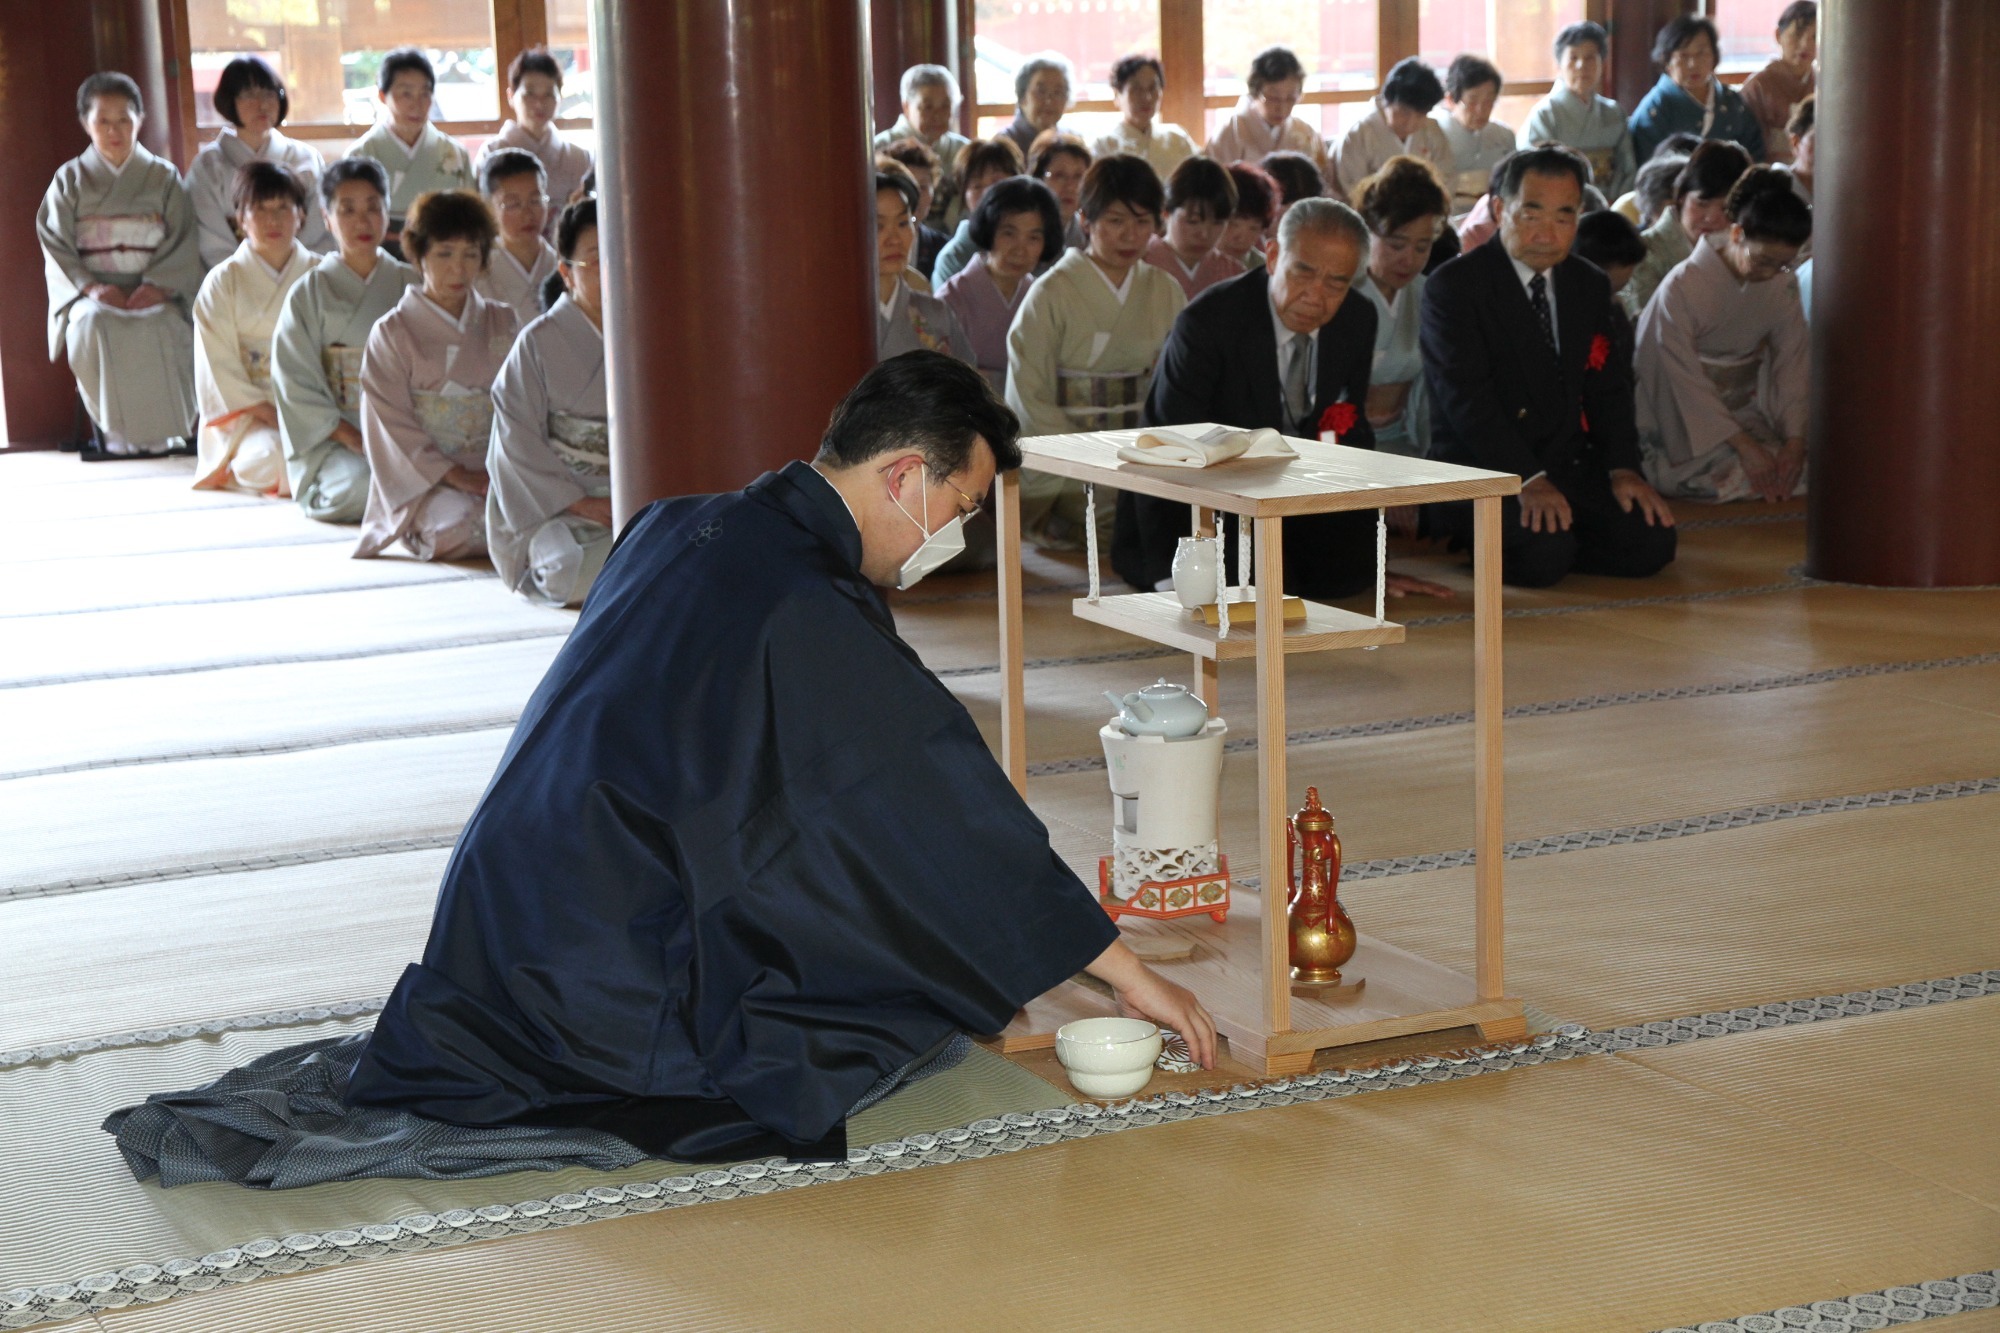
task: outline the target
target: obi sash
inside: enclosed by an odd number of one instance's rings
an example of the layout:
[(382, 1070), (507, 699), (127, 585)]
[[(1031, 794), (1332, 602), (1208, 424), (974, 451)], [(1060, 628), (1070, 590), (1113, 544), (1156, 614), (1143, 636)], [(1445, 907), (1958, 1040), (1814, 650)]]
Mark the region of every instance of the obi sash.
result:
[(608, 424), (607, 420), (553, 411), (548, 415), (548, 432), (551, 448), (571, 470), (589, 495), (602, 498), (610, 494), (610, 469), (608, 447)]
[(100, 274), (135, 276), (142, 273), (166, 238), (166, 224), (161, 214), (83, 214), (76, 218), (76, 248), (86, 267)]
[(1757, 412), (1757, 400), (1765, 352), (1761, 347), (1745, 358), (1700, 358), (1702, 367), (1725, 406), (1733, 416), (1742, 419)]
[(340, 410), (348, 415), (359, 412), (361, 400), (360, 381), (364, 348), (333, 343), (322, 351), (322, 364), (327, 380)]
[(1140, 423), (1140, 412), (1150, 388), (1152, 369), (1125, 373), (1099, 373), (1058, 369), (1057, 382), (1058, 405), (1074, 424), (1074, 429), (1080, 432), (1136, 428)]
[(1616, 153), (1615, 146), (1589, 150), (1580, 150), (1590, 165), (1593, 175), (1593, 182), (1600, 190), (1608, 192), (1616, 170), (1615, 163)]
[(260, 343), (239, 342), (239, 354), (243, 367), (254, 384), (267, 388), (271, 385), (271, 343), (267, 340)]
[(465, 464), (483, 472), (494, 412), (490, 396), (485, 393), (447, 395), (434, 391), (416, 390), (413, 395), (415, 414), (425, 432), (447, 456), (459, 461), (461, 455), (471, 455)]
[(1457, 171), (1455, 183), (1455, 194), (1457, 198), (1476, 202), (1478, 198), (1486, 194), (1491, 180), (1491, 170)]

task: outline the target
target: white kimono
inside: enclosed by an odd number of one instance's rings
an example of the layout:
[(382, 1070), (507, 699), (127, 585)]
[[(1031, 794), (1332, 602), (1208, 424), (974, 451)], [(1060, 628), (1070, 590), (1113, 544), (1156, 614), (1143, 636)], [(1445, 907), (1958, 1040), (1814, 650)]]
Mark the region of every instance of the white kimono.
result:
[(1425, 117), (1408, 139), (1399, 139), (1390, 127), (1379, 101), (1373, 111), (1350, 129), (1341, 142), (1336, 159), (1337, 183), (1346, 198), (1354, 198), (1361, 183), (1379, 170), (1391, 158), (1398, 155), (1417, 156), (1435, 165), (1448, 183), (1452, 180), (1454, 159), (1451, 145), (1435, 121)]
[(447, 560), (482, 556), (486, 548), (483, 499), (444, 484), (453, 465), (483, 473), (493, 420), (491, 386), (514, 342), (517, 328), (512, 310), (469, 292), (465, 308), (456, 321), (412, 286), (370, 332), (363, 358), (361, 421), (371, 485), (356, 558), (373, 557), (399, 540), (421, 559)]
[(533, 269), (524, 268), (502, 244), (495, 241), (486, 271), (475, 281), (476, 290), (487, 299), (510, 307), (515, 313), (518, 324), (523, 327), (542, 315), (542, 290), (548, 278), (556, 272), (559, 256), (546, 240), (541, 239)]
[(469, 158), (463, 146), (428, 123), (414, 148), (404, 143), (386, 121), (379, 122), (353, 144), (348, 155), (371, 157), (383, 166), (391, 184), (388, 212), (393, 226), (399, 232), (415, 199), (426, 191), (460, 189), (476, 192), (476, 181)]
[(1275, 151), (1297, 151), (1311, 157), (1325, 176), (1328, 164), (1327, 143), (1319, 133), (1295, 115), (1273, 128), (1245, 95), (1236, 110), (1207, 144), (1206, 154), (1224, 166), (1237, 162), (1255, 165)]
[(1463, 216), (1487, 193), (1492, 169), (1496, 164), (1515, 151), (1516, 141), (1514, 131), (1505, 124), (1491, 120), (1477, 132), (1469, 131), (1441, 108), (1433, 119), (1443, 133), (1452, 153), (1451, 163), (1439, 165), (1446, 173), (1446, 183), (1451, 195), (1451, 212), (1454, 218)]
[[(1637, 412), (1646, 473), (1656, 489), (1669, 496), (1725, 501), (1749, 498), (1752, 492), (1729, 438), (1743, 431), (1772, 449), (1807, 432), (1810, 385), (1809, 338), (1795, 277), (1787, 274), (1765, 282), (1744, 282), (1730, 269), (1714, 238), (1703, 238), (1689, 259), (1671, 271), (1648, 303), (1639, 323), (1636, 342)], [(1803, 475), (1795, 493), (1804, 494)]]
[(491, 390), (494, 418), (487, 462), (490, 484), (485, 513), (490, 553), (505, 585), (525, 595), (557, 605), (580, 605), (613, 543), (610, 528), (565, 512), (581, 498), (610, 496), (610, 475), (604, 341), (599, 328), (566, 295), (520, 333)]
[(212, 268), (233, 256), (239, 240), (233, 226), (236, 177), (243, 165), (259, 160), (275, 163), (297, 178), (307, 195), (303, 224), (297, 239), (309, 249), (322, 254), (334, 248), (334, 240), (326, 228), (319, 200), (318, 185), (325, 166), (321, 153), (312, 147), (272, 129), (262, 150), (251, 150), (232, 128), (225, 125), (216, 139), (200, 148), (187, 174), (187, 183), (199, 229), (200, 256), (204, 267)]
[[(1187, 299), (1180, 285), (1163, 270), (1140, 261), (1128, 272), (1122, 300), (1085, 250), (1070, 250), (1028, 289), (1008, 335), (1007, 403), (1021, 419), (1023, 436), (1121, 429), (1137, 426), (1164, 341)], [(1036, 534), (1044, 545), (1073, 544), (1082, 529), (1083, 485), (1040, 472), (1023, 472), (1020, 489), (1024, 530), (1055, 518), (1055, 528)], [(1116, 497), (1099, 493), (1100, 523), (1109, 515)]]
[(1177, 125), (1156, 121), (1148, 132), (1139, 132), (1121, 117), (1114, 127), (1091, 144), (1092, 158), (1121, 153), (1142, 157), (1153, 167), (1163, 184), (1180, 163), (1195, 155), (1197, 150), (1189, 135)]
[(293, 287), (278, 321), (273, 344), (273, 380), (291, 493), (308, 516), (326, 522), (359, 523), (367, 501), (369, 473), (364, 456), (334, 441), (333, 432), (341, 420), (360, 430), (360, 378), (364, 348), (375, 322), (393, 308), (418, 277), (413, 268), (378, 249), (375, 267), (365, 281), (336, 253), (323, 258)]
[[(91, 416), (112, 452), (150, 451), (190, 432), (196, 412), (193, 378), (193, 335), (189, 314), (201, 277), (195, 218), (189, 197), (172, 165), (136, 143), (123, 168), (114, 168), (92, 148), (59, 168), (36, 214), (36, 232), (44, 254), (49, 300), (48, 329), (50, 358), (67, 357)], [(129, 312), (99, 304), (85, 289), (102, 282), (129, 292), (145, 282), (167, 293), (169, 300), (143, 312)]]
[(1596, 186), (1612, 200), (1632, 189), (1636, 173), (1636, 161), (1626, 116), (1615, 101), (1598, 95), (1586, 102), (1560, 84), (1536, 104), (1519, 132), (1518, 147), (1525, 149), (1542, 142), (1556, 142), (1582, 153), (1590, 161)]
[(312, 268), (316, 256), (297, 240), (282, 271), (274, 271), (245, 240), (228, 259), (210, 271), (195, 302), (195, 375), (201, 422), (195, 485), (197, 489), (239, 488), (275, 496), (287, 494), (284, 450), (280, 431), (247, 415), (247, 408), (275, 400), (271, 369), (274, 336), (286, 299), (294, 285)]
[(1376, 308), (1377, 324), (1370, 380), (1371, 391), (1378, 386), (1400, 384), (1408, 385), (1401, 413), (1385, 423), (1369, 418), (1377, 450), (1418, 457), (1429, 457), (1431, 445), (1426, 379), (1420, 343), (1422, 298), (1427, 275), (1419, 274), (1391, 300), (1386, 299), (1364, 267), (1353, 288)]
[(488, 155), (501, 148), (518, 148), (533, 154), (544, 166), (549, 204), (544, 233), (546, 240), (555, 240), (562, 211), (593, 167), (593, 157), (589, 150), (568, 140), (552, 125), (538, 139), (510, 117), (481, 150), (475, 172)]

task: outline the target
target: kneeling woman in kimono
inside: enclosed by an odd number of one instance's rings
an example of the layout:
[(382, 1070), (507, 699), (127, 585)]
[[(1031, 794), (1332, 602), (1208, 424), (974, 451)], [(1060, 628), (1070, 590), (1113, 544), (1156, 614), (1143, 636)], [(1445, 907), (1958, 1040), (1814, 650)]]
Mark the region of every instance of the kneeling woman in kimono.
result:
[(138, 86), (122, 73), (99, 73), (84, 81), (77, 95), (78, 114), (92, 146), (58, 170), (37, 213), (35, 230), (45, 256), (49, 299), (49, 351), (52, 360), (66, 355), (99, 438), (82, 453), (85, 460), (157, 455), (179, 446), (195, 419), (192, 328), (188, 313), (201, 279), (196, 223), (190, 200), (172, 164), (153, 155), (137, 141), (144, 114)]
[(940, 287), (936, 294), (953, 313), (973, 355), (974, 361), (998, 395), (1004, 395), (1007, 375), (1007, 334), (1037, 271), (1051, 265), (1063, 252), (1062, 227), (1057, 200), (1045, 184), (1025, 176), (1003, 180), (987, 191), (968, 221), (977, 251), (968, 264)]
[(908, 174), (877, 173), (875, 191), (878, 288), (877, 360), (882, 361), (908, 351), (922, 349), (943, 352), (971, 365), (972, 353), (950, 309), (937, 297), (912, 291), (904, 277), (915, 242), (918, 189)]
[(311, 270), (315, 257), (297, 238), (305, 217), (306, 194), (296, 177), (277, 163), (258, 160), (240, 169), (233, 192), (236, 223), (244, 238), (232, 254), (208, 273), (195, 303), (196, 348), (195, 373), (202, 424), (198, 439), (197, 489), (237, 488), (274, 496), (288, 495), (284, 453), (271, 375), (272, 339), (291, 288)]
[(1663, 495), (1702, 500), (1780, 499), (1804, 493), (1809, 384), (1809, 337), (1796, 282), (1789, 271), (1811, 232), (1811, 209), (1793, 191), (1783, 169), (1759, 165), (1738, 179), (1726, 200), (1727, 230), (1697, 243), (1693, 256), (1670, 273), (1644, 311), (1637, 334), (1638, 415), (1646, 476)]
[(491, 554), (503, 581), (517, 592), (558, 605), (580, 605), (610, 551), (612, 540), (605, 367), (596, 199), (585, 199), (565, 210), (557, 232), (565, 294), (520, 334), (493, 387), (494, 426), (487, 461), (490, 481), (485, 517)]
[(518, 332), (512, 309), (483, 299), (473, 288), (489, 259), (498, 230), (486, 202), (466, 191), (439, 191), (417, 198), (403, 231), (403, 248), (421, 272), (422, 287), (410, 289), (370, 333), (362, 361), (362, 433), (372, 480), (357, 558), (373, 557), (399, 540), (421, 560), (477, 558), (486, 554), (484, 513), (488, 482), (485, 459), (493, 418), (490, 388)]
[(338, 252), (321, 259), (293, 288), (278, 322), (273, 345), (273, 381), (291, 492), (307, 516), (324, 522), (357, 523), (362, 517), (370, 488), (360, 421), (360, 376), (365, 343), (375, 323), (392, 309), (416, 279), (415, 271), (380, 247), (388, 231), (388, 175), (370, 158), (346, 158), (329, 166), (318, 183), (321, 203), (338, 243)]

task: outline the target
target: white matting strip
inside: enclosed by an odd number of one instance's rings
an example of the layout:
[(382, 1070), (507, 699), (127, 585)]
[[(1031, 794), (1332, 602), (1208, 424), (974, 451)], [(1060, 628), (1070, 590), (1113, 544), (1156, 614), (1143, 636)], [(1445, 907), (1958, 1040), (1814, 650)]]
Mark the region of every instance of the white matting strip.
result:
[(259, 505), (110, 517), (25, 518), (8, 524), (8, 540), (0, 549), (0, 565), (23, 566), (49, 561), (96, 557), (130, 557), (199, 550), (255, 548), (282, 545), (353, 545), (359, 537), (356, 527), (321, 524), (308, 519), (290, 502), (272, 501)]

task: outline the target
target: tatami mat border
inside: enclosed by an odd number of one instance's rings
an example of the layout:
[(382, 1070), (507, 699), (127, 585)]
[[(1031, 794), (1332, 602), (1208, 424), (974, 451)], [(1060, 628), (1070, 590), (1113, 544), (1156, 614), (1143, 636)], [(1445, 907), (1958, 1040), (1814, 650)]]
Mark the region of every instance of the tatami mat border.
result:
[(1756, 513), (1715, 518), (1687, 520), (1677, 523), (1677, 528), (1683, 532), (1727, 528), (1771, 525), (1806, 521), (1806, 512), (1796, 511), (1772, 513)]
[(2000, 1268), (1864, 1293), (1728, 1319), (1666, 1329), (1659, 1333), (1849, 1333), (1853, 1330), (1874, 1330), (2000, 1306)]
[(0, 1329), (14, 1329), (244, 1283), (267, 1276), (583, 1223), (992, 1156), (1128, 1129), (1453, 1080), (1590, 1055), (1662, 1046), (1728, 1034), (2000, 994), (2000, 968), (1936, 980), (1719, 1012), (1592, 1033), (1573, 1023), (1526, 1040), (1393, 1061), (1377, 1067), (1328, 1071), (1193, 1093), (1175, 1091), (1106, 1107), (1087, 1103), (972, 1122), (965, 1126), (852, 1149), (843, 1163), (804, 1165), (778, 1159), (513, 1204), (422, 1214), (353, 1229), (259, 1239), (202, 1256), (133, 1265), (68, 1282), (0, 1291)]
[(574, 626), (568, 625), (452, 637), (448, 639), (306, 653), (280, 654), (209, 662), (73, 673), (65, 675), (0, 680), (0, 689), (19, 689), (123, 679), (190, 674), (241, 668), (330, 662), (482, 646), (539, 638), (566, 637)]
[(448, 849), (456, 843), (457, 832), (365, 842), (336, 847), (267, 854), (154, 869), (75, 878), (67, 880), (0, 890), (0, 902), (16, 899), (56, 896), (143, 883), (153, 883), (415, 851)]

